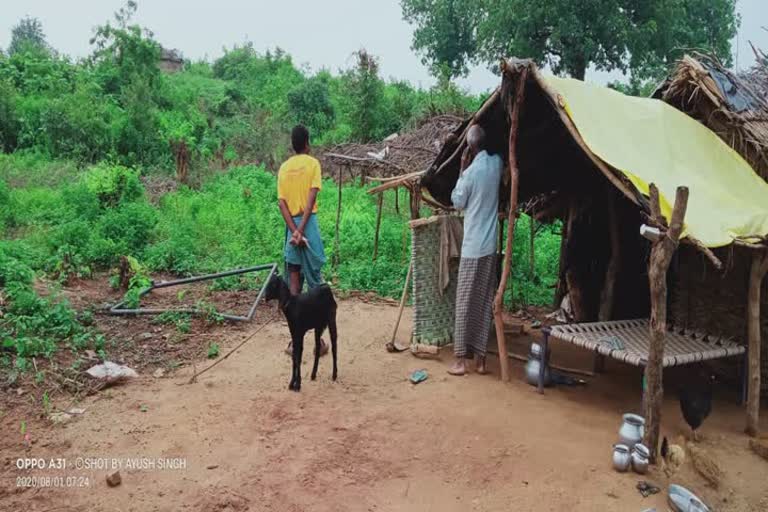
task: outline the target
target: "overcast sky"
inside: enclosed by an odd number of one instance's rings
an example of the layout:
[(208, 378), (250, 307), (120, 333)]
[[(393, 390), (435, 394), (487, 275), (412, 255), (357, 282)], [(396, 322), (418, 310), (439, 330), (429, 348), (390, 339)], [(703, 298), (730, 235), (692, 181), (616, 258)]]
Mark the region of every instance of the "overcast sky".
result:
[[(410, 48), (413, 28), (402, 20), (399, 0), (197, 0), (138, 0), (137, 23), (153, 30), (160, 43), (167, 47), (180, 49), (185, 57), (195, 60), (203, 58), (214, 59), (222, 54), (223, 49), (250, 39), (260, 51), (277, 46), (289, 52), (297, 64), (305, 64), (314, 70), (325, 67), (335, 71), (350, 66), (352, 52), (363, 47), (381, 58), (381, 69), (384, 76), (409, 80), (413, 85), (430, 86), (433, 82), (426, 68)], [(0, 48), (8, 47), (12, 26), (26, 14), (41, 19), (49, 43), (59, 51), (74, 57), (82, 57), (90, 52), (89, 41), (93, 27), (109, 19), (124, 2), (119, 0), (0, 0)], [(754, 60), (748, 41), (752, 41), (756, 46), (768, 49), (768, 33), (760, 27), (768, 25), (768, 0), (739, 0), (738, 9), (743, 19), (737, 42), (739, 68), (748, 67)], [(475, 93), (495, 87), (497, 80), (488, 70), (478, 66), (461, 84)], [(600, 83), (617, 78), (621, 78), (621, 74), (589, 73), (587, 78)]]

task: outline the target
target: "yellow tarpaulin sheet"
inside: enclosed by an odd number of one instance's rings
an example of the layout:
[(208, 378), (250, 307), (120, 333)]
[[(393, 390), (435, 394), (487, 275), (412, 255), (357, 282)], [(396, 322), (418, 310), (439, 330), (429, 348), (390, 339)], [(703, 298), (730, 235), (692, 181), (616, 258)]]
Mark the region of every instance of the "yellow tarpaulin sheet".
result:
[(655, 183), (660, 192), (663, 212), (669, 221), (677, 186), (688, 186), (689, 192), (684, 235), (695, 237), (709, 247), (720, 247), (731, 243), (735, 237), (744, 238), (768, 235), (768, 184), (760, 178), (743, 158), (706, 127), (660, 100), (630, 97), (607, 88), (591, 85), (577, 80), (546, 77), (548, 84), (561, 96), (568, 114), (591, 151), (606, 163), (625, 174), (640, 192), (648, 196), (649, 183)]

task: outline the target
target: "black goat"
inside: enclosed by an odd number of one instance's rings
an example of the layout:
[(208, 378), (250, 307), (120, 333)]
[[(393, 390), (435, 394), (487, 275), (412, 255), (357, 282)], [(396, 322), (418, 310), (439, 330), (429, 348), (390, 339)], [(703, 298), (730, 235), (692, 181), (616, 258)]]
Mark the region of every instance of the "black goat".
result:
[(303, 351), (303, 340), (307, 331), (314, 329), (315, 335), (315, 345), (314, 362), (310, 380), (315, 380), (318, 368), (321, 349), (321, 336), (327, 326), (330, 333), (333, 364), (332, 379), (337, 380), (337, 331), (336, 320), (337, 304), (332, 293), (331, 288), (327, 285), (322, 285), (296, 296), (291, 295), (289, 287), (279, 275), (273, 275), (267, 285), (264, 297), (267, 301), (277, 299), (281, 310), (287, 321), (292, 341), (292, 374), (288, 389), (299, 392), (301, 387), (301, 366)]

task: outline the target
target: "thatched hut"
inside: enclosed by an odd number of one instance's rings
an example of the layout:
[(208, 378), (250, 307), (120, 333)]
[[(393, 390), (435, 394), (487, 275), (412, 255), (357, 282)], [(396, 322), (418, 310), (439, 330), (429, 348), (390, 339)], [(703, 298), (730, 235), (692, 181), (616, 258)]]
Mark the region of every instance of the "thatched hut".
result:
[[(647, 368), (646, 415), (650, 446), (657, 446), (662, 371), (664, 367), (744, 353), (749, 344), (749, 431), (756, 431), (760, 376), (760, 326), (768, 334), (768, 291), (762, 279), (768, 269), (768, 186), (747, 163), (707, 129), (659, 100), (625, 97), (621, 93), (571, 80), (544, 77), (530, 61), (513, 60), (502, 63), (502, 84), (477, 113), (458, 127), (420, 182), (434, 203), (450, 208), (450, 195), (457, 179), (468, 126), (477, 123), (485, 128), (491, 150), (503, 154), (510, 170), (500, 192), (508, 221), (504, 268), (496, 299), (496, 328), (503, 378), (508, 378), (507, 360), (501, 321), (501, 298), (508, 278), (515, 219), (522, 204), (537, 221), (563, 221), (559, 295), (568, 295), (577, 324), (552, 331), (552, 335), (611, 357)], [(703, 268), (705, 281), (694, 279)], [(667, 323), (667, 305), (673, 304)], [(667, 294), (668, 281), (673, 293)]]
[(680, 60), (672, 73), (654, 92), (653, 97), (661, 99), (699, 121), (721, 137), (726, 143), (742, 155), (762, 178), (768, 181), (768, 72), (767, 61), (759, 60), (754, 69), (738, 75), (728, 70), (712, 57), (701, 54), (687, 55)]

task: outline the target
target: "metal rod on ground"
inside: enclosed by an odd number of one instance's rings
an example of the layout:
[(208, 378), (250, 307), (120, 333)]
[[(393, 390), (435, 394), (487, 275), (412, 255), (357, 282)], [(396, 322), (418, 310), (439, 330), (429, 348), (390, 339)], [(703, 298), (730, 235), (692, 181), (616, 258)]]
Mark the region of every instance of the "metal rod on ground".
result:
[[(139, 292), (139, 300), (155, 289), (163, 288), (198, 282), (263, 270), (270, 269), (270, 271), (249, 311), (248, 316), (243, 316), (216, 312), (223, 318), (235, 321), (249, 321), (253, 318), (256, 309), (262, 297), (269, 279), (277, 272), (277, 264), (268, 264), (193, 277), (152, 284)], [(142, 308), (122, 309), (126, 301), (124, 300), (109, 308), (108, 312), (113, 315), (146, 315), (161, 314), (166, 312), (196, 314), (204, 313), (198, 309), (192, 308)]]
[(377, 215), (375, 235), (373, 253), (373, 261), (376, 261), (378, 253), (379, 236), (383, 206), (383, 193), (378, 194), (378, 202)]
[(398, 315), (393, 331), (390, 343), (387, 346), (388, 350), (392, 351), (396, 351), (395, 344), (396, 337), (400, 323), (406, 301), (407, 301), (408, 289), (410, 282), (413, 268), (413, 264), (411, 263), (408, 269), (399, 307)]

